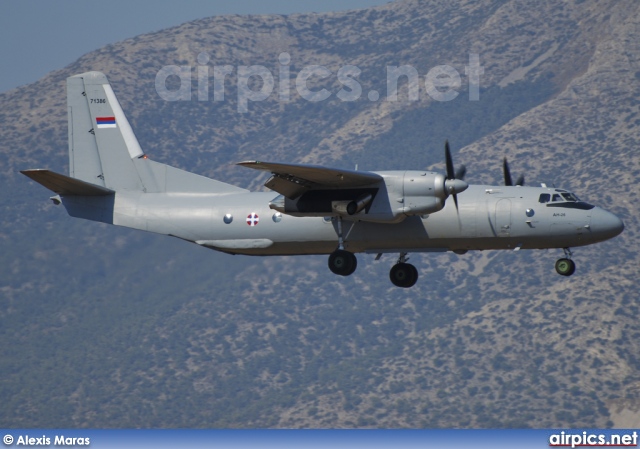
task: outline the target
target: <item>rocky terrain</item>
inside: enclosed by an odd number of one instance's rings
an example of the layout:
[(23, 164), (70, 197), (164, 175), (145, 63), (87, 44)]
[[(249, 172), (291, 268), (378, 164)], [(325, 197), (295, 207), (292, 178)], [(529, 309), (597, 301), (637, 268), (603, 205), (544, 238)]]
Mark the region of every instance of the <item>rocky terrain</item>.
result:
[[(0, 94), (0, 243), (0, 427), (636, 427), (640, 425), (640, 330), (637, 324), (640, 245), (635, 211), (639, 192), (640, 4), (631, 0), (573, 0), (554, 2), (409, 0), (360, 11), (284, 16), (230, 16), (207, 18), (109, 45), (30, 85)], [(396, 257), (359, 256), (359, 270), (347, 279), (329, 273), (325, 256), (260, 258), (223, 255), (167, 238), (73, 219), (47, 201), (50, 193), (18, 173), (24, 168), (46, 168), (65, 173), (68, 167), (65, 78), (87, 70), (105, 71), (146, 153), (153, 159), (252, 189), (261, 189), (265, 178), (233, 164), (248, 159), (314, 163), (363, 169), (444, 168), (442, 144), (449, 138), (457, 164), (466, 164), (469, 183), (500, 184), (502, 156), (508, 156), (514, 173), (526, 173), (527, 183), (562, 186), (622, 217), (627, 229), (614, 240), (574, 251), (578, 270), (572, 278), (558, 277), (552, 267), (559, 251), (493, 252), (412, 256), (422, 275), (416, 287), (406, 291), (392, 287), (386, 273)], [(238, 112), (238, 67), (263, 65), (274, 74), (276, 87), (266, 100), (248, 103), (248, 113)], [(192, 101), (165, 101), (156, 93), (156, 74), (165, 66), (192, 66)], [(434, 101), (426, 92), (424, 81), (431, 68), (449, 64), (462, 76), (458, 96), (450, 102)], [(412, 101), (405, 77), (399, 83), (399, 101), (388, 101), (387, 66), (413, 66), (420, 76), (419, 100)], [(305, 101), (295, 89), (296, 74), (312, 64), (327, 67), (332, 76), (308, 78), (311, 90), (328, 89), (332, 97), (322, 102)], [(357, 65), (362, 94), (356, 101), (340, 101), (339, 68)], [(477, 54), (483, 70), (478, 101), (469, 101), (469, 54)], [(284, 102), (278, 95), (283, 51), (290, 55), (290, 99)], [(234, 68), (225, 81), (225, 101), (214, 100), (214, 66)], [(197, 66), (209, 71), (209, 100), (198, 102)], [(249, 85), (256, 91), (262, 86), (254, 76)], [(197, 59), (203, 52), (210, 58), (206, 65)], [(381, 94), (378, 100), (368, 98), (372, 89)]]

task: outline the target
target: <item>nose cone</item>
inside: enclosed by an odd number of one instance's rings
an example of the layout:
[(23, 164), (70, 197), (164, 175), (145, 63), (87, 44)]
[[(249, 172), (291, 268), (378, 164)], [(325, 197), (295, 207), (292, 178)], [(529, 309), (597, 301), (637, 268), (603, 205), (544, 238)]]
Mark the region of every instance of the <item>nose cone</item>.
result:
[(597, 237), (600, 240), (604, 240), (612, 238), (620, 234), (624, 229), (624, 224), (617, 216), (605, 210), (595, 207), (592, 212), (590, 228), (593, 235)]

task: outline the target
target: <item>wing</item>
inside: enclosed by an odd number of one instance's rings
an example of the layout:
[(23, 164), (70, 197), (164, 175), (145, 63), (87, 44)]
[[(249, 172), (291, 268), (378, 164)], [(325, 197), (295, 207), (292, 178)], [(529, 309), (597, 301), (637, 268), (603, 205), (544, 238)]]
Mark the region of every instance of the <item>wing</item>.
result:
[(382, 177), (375, 173), (360, 171), (329, 168), (317, 165), (299, 164), (288, 164), (254, 161), (247, 161), (236, 164), (238, 165), (258, 170), (268, 171), (273, 174), (264, 185), (290, 199), (295, 199), (310, 190), (336, 189), (336, 190), (357, 188), (374, 184), (383, 181)]

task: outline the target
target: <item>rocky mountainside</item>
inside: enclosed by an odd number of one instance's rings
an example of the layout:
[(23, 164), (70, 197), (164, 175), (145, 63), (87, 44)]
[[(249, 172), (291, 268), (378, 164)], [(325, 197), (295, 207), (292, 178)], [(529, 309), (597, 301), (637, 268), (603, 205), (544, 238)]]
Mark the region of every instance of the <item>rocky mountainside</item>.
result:
[[(0, 94), (0, 225), (0, 304), (0, 427), (638, 427), (640, 421), (640, 332), (637, 325), (640, 244), (635, 213), (639, 179), (640, 4), (632, 0), (574, 0), (555, 2), (409, 0), (360, 11), (284, 16), (225, 16), (199, 20), (104, 47), (33, 84)], [(456, 162), (467, 166), (469, 183), (501, 183), (501, 158), (508, 155), (514, 172), (525, 173), (530, 186), (540, 182), (566, 187), (623, 218), (625, 233), (611, 241), (574, 251), (579, 270), (572, 278), (561, 278), (552, 270), (558, 251), (510, 253), (498, 252), (412, 256), (422, 275), (416, 287), (406, 291), (392, 287), (386, 276), (394, 257), (359, 256), (359, 270), (347, 279), (330, 274), (324, 256), (261, 258), (226, 256), (164, 237), (72, 219), (47, 201), (48, 192), (18, 173), (25, 168), (68, 170), (65, 77), (89, 70), (105, 71), (142, 145), (150, 158), (245, 187), (260, 189), (265, 178), (233, 164), (248, 159), (315, 163), (364, 169), (443, 168), (443, 141), (451, 141)], [(165, 101), (156, 91), (156, 75), (167, 66), (191, 66), (191, 101)], [(265, 66), (274, 76), (274, 91), (264, 101), (250, 101), (242, 114), (240, 66)], [(459, 95), (449, 102), (434, 101), (424, 86), (428, 72), (439, 65), (450, 65), (460, 74)], [(420, 76), (419, 99), (412, 98), (406, 77), (399, 80), (399, 101), (389, 101), (387, 66), (412, 66)], [(325, 66), (332, 74), (310, 76), (308, 88), (332, 93), (326, 101), (308, 101), (294, 88), (297, 74), (310, 65)], [(479, 101), (470, 101), (470, 54), (478, 55), (481, 67)], [(361, 94), (346, 88), (337, 73), (348, 64), (358, 67)], [(232, 66), (225, 83), (225, 100), (214, 97), (214, 67)], [(265, 85), (255, 76), (247, 84), (256, 93)], [(208, 99), (197, 100), (203, 84), (209, 85)], [(343, 102), (336, 94), (341, 91), (358, 99)], [(208, 69), (208, 80), (198, 78), (198, 67)], [(176, 89), (176, 76), (167, 78), (168, 89)], [(291, 94), (283, 101), (280, 87)]]

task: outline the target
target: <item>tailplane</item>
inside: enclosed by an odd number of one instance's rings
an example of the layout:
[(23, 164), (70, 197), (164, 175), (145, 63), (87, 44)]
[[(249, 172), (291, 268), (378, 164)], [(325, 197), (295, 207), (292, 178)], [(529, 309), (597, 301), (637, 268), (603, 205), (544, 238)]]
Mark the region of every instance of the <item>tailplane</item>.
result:
[(113, 190), (94, 184), (83, 181), (79, 179), (73, 178), (43, 169), (34, 169), (30, 170), (22, 170), (21, 173), (44, 186), (58, 195), (68, 196), (72, 195), (79, 196), (103, 196), (115, 193)]

